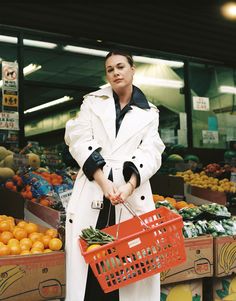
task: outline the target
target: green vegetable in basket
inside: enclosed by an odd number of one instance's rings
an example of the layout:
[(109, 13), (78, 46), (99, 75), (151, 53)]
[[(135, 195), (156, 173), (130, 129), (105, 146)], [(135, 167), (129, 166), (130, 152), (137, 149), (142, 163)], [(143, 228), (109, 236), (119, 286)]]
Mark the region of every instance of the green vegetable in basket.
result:
[(88, 245), (95, 244), (99, 244), (101, 245), (109, 243), (114, 241), (114, 237), (113, 236), (102, 231), (98, 229), (94, 229), (91, 225), (89, 228), (84, 229), (81, 231), (82, 233), (80, 236), (80, 238), (86, 241)]

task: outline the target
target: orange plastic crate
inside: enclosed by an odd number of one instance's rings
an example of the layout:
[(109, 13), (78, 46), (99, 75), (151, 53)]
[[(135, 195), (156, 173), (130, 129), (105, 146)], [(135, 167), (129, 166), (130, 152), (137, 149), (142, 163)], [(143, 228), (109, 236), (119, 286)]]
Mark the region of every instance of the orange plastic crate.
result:
[(101, 230), (116, 237), (117, 227), (119, 227), (119, 235), (118, 239), (111, 243), (102, 246), (86, 253), (87, 245), (83, 239), (79, 239), (80, 248), (85, 260), (91, 267), (101, 286), (105, 293), (115, 290), (121, 287), (161, 272), (183, 263), (186, 259), (184, 240), (182, 233), (183, 222), (181, 216), (164, 207), (161, 207), (150, 212), (140, 215), (141, 219), (149, 226), (148, 230), (136, 216), (128, 220)]

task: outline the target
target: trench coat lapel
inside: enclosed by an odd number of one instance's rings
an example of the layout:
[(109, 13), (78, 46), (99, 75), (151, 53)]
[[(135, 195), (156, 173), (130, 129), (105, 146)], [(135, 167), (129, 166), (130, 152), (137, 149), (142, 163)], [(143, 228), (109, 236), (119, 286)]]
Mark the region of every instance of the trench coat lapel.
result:
[(132, 106), (132, 110), (128, 111), (124, 117), (123, 121), (122, 122), (116, 139), (114, 142), (113, 149), (112, 147), (112, 152), (116, 151), (121, 145), (127, 142), (130, 138), (135, 136), (138, 133), (146, 126), (150, 123), (156, 118), (156, 114), (155, 114), (150, 110), (146, 110), (139, 108), (136, 106)]
[(101, 121), (104, 127), (105, 131), (108, 136), (111, 143), (113, 143), (115, 139), (116, 131), (115, 126), (116, 126), (115, 122), (116, 118), (116, 114), (114, 100), (111, 89), (105, 89), (103, 90), (99, 90), (102, 92), (91, 95), (94, 97), (94, 101), (92, 106), (91, 108)]

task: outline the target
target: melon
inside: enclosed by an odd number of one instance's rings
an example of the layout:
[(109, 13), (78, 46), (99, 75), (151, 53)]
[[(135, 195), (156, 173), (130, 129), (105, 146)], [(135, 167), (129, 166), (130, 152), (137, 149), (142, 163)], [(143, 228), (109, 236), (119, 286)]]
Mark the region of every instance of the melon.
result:
[(184, 161), (183, 157), (177, 154), (172, 154), (167, 157), (167, 162), (183, 162)]
[(191, 161), (195, 161), (193, 162), (199, 163), (200, 161), (199, 157), (195, 155), (189, 154), (190, 155), (186, 155), (184, 158), (185, 163), (186, 162)]
[(29, 153), (25, 155), (28, 157), (29, 162), (29, 166), (30, 166), (37, 169), (38, 168), (40, 167), (40, 158), (37, 154), (33, 153)]
[(0, 167), (0, 181), (4, 181), (13, 177), (15, 174), (14, 170), (10, 169), (12, 168), (4, 167)]
[(224, 159), (227, 160), (228, 159), (229, 160), (233, 158), (236, 158), (236, 151), (234, 150), (228, 150), (226, 151), (225, 151), (224, 155)]
[(16, 170), (16, 167), (15, 167), (13, 154), (9, 154), (11, 155), (7, 155), (4, 159), (3, 162), (4, 160), (4, 167), (6, 167), (10, 168), (14, 170)]
[(8, 155), (13, 153), (11, 151), (6, 149), (5, 147), (1, 146), (0, 147), (0, 161), (1, 161)]

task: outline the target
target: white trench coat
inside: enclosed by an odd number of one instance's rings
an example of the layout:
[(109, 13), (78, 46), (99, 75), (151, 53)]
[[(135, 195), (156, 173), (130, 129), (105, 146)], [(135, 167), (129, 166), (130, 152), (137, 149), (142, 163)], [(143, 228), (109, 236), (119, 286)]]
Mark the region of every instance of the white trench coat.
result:
[[(104, 173), (108, 176), (111, 168), (113, 172), (113, 182), (118, 186), (125, 183), (123, 172), (123, 162), (128, 161), (133, 162), (138, 170), (140, 175), (140, 185), (128, 200), (138, 215), (150, 211), (154, 209), (154, 204), (149, 179), (159, 168), (161, 164), (161, 154), (164, 149), (163, 143), (159, 136), (158, 131), (159, 114), (157, 108), (149, 102), (151, 109), (142, 109), (136, 106), (132, 106), (132, 110), (127, 112), (121, 124), (117, 137), (115, 136), (116, 130), (115, 126), (116, 114), (112, 89), (109, 87), (89, 94), (85, 96), (78, 118), (68, 121), (66, 125), (65, 140), (69, 147), (71, 154), (77, 161), (81, 168), (75, 182), (73, 192), (67, 208), (66, 233), (66, 301), (83, 301), (85, 292), (88, 267), (81, 255), (78, 243), (78, 239), (81, 230), (90, 226), (95, 227), (98, 218), (99, 210), (91, 209), (91, 202), (94, 200), (102, 200), (103, 196), (102, 191), (95, 181), (89, 181), (82, 171), (83, 166), (88, 157), (92, 154), (94, 150), (101, 148), (100, 153), (107, 163), (103, 168)], [(120, 301), (159, 301), (160, 295), (160, 283), (159, 274), (153, 276), (124, 287), (119, 290)], [(121, 221), (126, 220), (132, 217), (124, 207), (122, 211)], [(117, 222), (121, 205), (115, 206), (116, 220)]]

